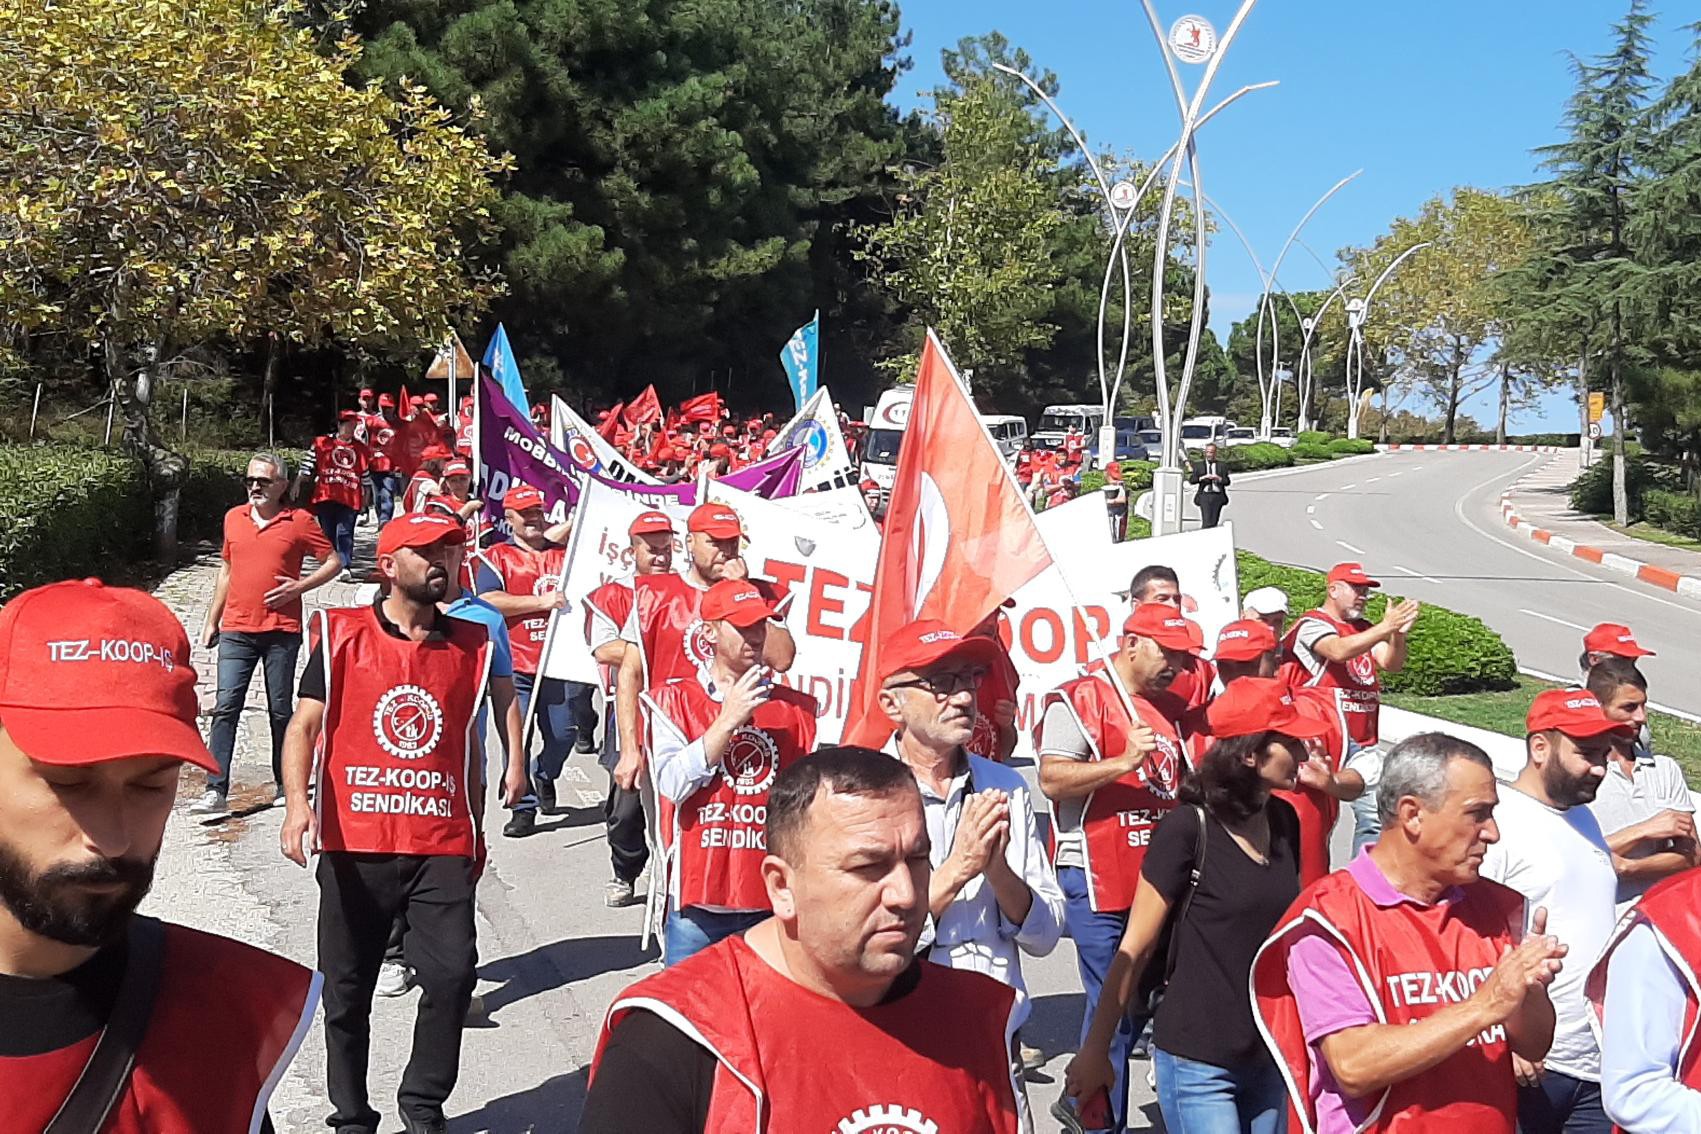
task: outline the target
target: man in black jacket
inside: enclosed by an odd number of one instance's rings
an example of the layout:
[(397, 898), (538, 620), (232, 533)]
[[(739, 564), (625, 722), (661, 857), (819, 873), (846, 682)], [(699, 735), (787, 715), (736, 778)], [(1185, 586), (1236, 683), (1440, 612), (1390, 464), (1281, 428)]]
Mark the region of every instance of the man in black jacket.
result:
[(1215, 444), (1209, 444), (1205, 447), (1203, 460), (1193, 462), (1190, 479), (1192, 483), (1198, 486), (1194, 501), (1200, 509), (1203, 528), (1212, 528), (1217, 525), (1221, 512), (1228, 500), (1227, 489), (1230, 483), (1230, 472), (1217, 458), (1217, 448)]

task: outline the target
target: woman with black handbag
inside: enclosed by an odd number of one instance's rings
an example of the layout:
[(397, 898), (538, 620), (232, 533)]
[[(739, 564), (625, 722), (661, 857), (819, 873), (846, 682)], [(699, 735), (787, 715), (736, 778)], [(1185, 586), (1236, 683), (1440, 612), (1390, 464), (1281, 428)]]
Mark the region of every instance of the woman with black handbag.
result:
[(1248, 976), (1258, 948), (1299, 893), (1299, 825), (1291, 805), (1270, 795), (1274, 789), (1292, 790), (1306, 753), (1303, 742), (1325, 726), (1300, 714), (1284, 684), (1272, 679), (1248, 677), (1231, 682), (1206, 711), (1213, 743), (1180, 790), (1182, 803), (1154, 831), (1128, 924), (1104, 986), (1088, 1037), (1066, 1071), (1064, 1094), (1083, 1104), (1114, 1080), (1108, 1053), (1110, 1039), (1167, 928), (1170, 934), (1168, 989), (1155, 1017), (1153, 1060), (1160, 1106), (1168, 1134), (1281, 1134), (1286, 1128), (1286, 1094), (1279, 1071), (1256, 1030), (1249, 999)]

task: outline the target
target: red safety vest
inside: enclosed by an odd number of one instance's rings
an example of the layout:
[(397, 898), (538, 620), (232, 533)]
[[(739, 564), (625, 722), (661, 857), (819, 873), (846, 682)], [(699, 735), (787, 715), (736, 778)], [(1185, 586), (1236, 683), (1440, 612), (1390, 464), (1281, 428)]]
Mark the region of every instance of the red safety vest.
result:
[[(139, 1043), (128, 1084), (101, 1129), (102, 1134), (197, 1134), (256, 1131), (270, 1096), (312, 1022), (321, 991), (319, 975), (285, 958), (230, 939), (167, 923), (159, 981), (147, 1029)], [(42, 1131), (72, 1091), (98, 1040), (99, 1032), (63, 1049), (39, 1055), (0, 1058), (0, 1131)], [(216, 974), (221, 995), (208, 997), (208, 974)]]
[[(1146, 849), (1157, 823), (1176, 806), (1176, 794), (1186, 765), (1176, 725), (1145, 698), (1132, 694), (1129, 699), (1141, 721), (1155, 731), (1158, 747), (1137, 770), (1093, 792), (1086, 800), (1082, 820), (1085, 871), (1088, 879), (1090, 905), (1093, 912), (1126, 911), (1132, 906)], [(1132, 722), (1120, 698), (1104, 676), (1090, 675), (1072, 681), (1047, 694), (1041, 706), (1040, 719), (1053, 700), (1068, 705), (1091, 748), (1091, 760), (1114, 758), (1123, 754)]]
[(611, 1031), (630, 1010), (649, 1010), (709, 1051), (718, 1063), (705, 1129), (720, 1134), (852, 1131), (868, 1134), (1012, 1134), (1019, 1129), (1011, 1067), (1013, 989), (989, 977), (920, 961), (920, 978), (910, 992), (890, 1002), (862, 1009), (820, 996), (777, 972), (738, 936), (729, 937), (681, 964), (633, 984), (610, 1006), (591, 1071), (592, 1082)]
[(321, 436), (314, 440), (315, 482), (312, 503), (333, 502), (358, 510), (363, 506), (362, 479), (367, 467), (367, 454), (365, 445), (357, 440), (344, 441), (334, 436)]
[[(599, 586), (587, 594), (584, 601), (585, 611), (585, 629), (588, 645), (593, 612), (602, 614), (617, 630), (625, 624), (630, 614), (634, 600), (632, 587), (629, 581), (612, 581)], [(618, 670), (614, 666), (598, 663), (604, 693), (613, 696)]]
[(1210, 660), (1195, 657), (1190, 666), (1177, 672), (1171, 683), (1158, 699), (1160, 703), (1171, 700), (1178, 702), (1180, 710), (1190, 710), (1206, 706), (1212, 698), (1212, 690), (1217, 678), (1217, 669)]
[[(634, 577), (633, 586), (638, 617), (640, 646), (647, 688), (659, 686), (677, 678), (694, 678), (709, 665), (713, 655), (713, 639), (708, 626), (700, 620), (698, 613), (703, 592), (677, 573), (669, 573)], [(749, 580), (771, 605), (777, 605), (784, 597), (784, 592), (768, 580)]]
[[(1339, 816), (1341, 802), (1324, 791), (1302, 786), (1293, 791), (1276, 790), (1272, 794), (1287, 801), (1294, 808), (1299, 820), (1300, 848), (1300, 879), (1303, 888), (1330, 873), (1330, 834)], [(1309, 759), (1324, 761), (1331, 772), (1339, 772), (1345, 760), (1345, 739), (1333, 698), (1328, 691), (1308, 688), (1292, 689), (1296, 706), (1306, 715), (1331, 725), (1330, 732), (1323, 737), (1305, 742)]]
[(976, 701), (977, 715), (972, 735), (964, 747), (967, 752), (995, 762), (1003, 762), (998, 747), (998, 731), (995, 713), (999, 701), (1017, 701), (1020, 677), (1005, 648), (977, 691)]
[(1634, 925), (1645, 924), (1651, 928), (1662, 951), (1681, 975), (1686, 988), (1686, 1001), (1673, 1074), (1678, 1083), (1701, 1093), (1701, 1044), (1696, 1043), (1701, 1014), (1701, 985), (1694, 968), (1701, 959), (1701, 869), (1691, 869), (1667, 878), (1650, 888), (1620, 922), (1585, 981), (1585, 994), (1599, 1021), (1602, 1017), (1607, 989), (1608, 964), (1613, 953)]
[[(813, 751), (819, 707), (811, 696), (775, 683), (768, 700), (732, 736), (718, 775), (678, 805), (663, 808), (662, 821), (670, 832), (679, 907), (696, 906), (725, 911), (768, 910), (769, 904), (759, 867), (766, 854), (765, 827), (769, 789), (779, 771)], [(660, 715), (689, 741), (704, 736), (723, 706), (711, 696), (698, 678), (677, 679), (647, 692), (642, 699), (647, 712)]]
[(401, 507), (401, 513), (423, 512), (428, 500), (441, 492), (441, 485), (429, 472), (422, 469), (415, 472), (404, 489)]
[[(500, 582), (497, 589), (507, 594), (521, 597), (536, 596), (561, 589), (565, 570), (565, 548), (551, 547), (540, 552), (512, 543), (500, 543), (483, 550), (483, 558)], [(541, 669), (542, 652), (550, 619), (549, 613), (507, 617), (515, 672), (536, 675)]]
[(316, 649), (323, 649), (327, 696), (323, 729), (315, 756), (320, 850), (394, 854), (475, 856), (481, 755), (473, 725), (487, 685), (490, 652), (484, 627), (458, 619), (446, 619), (446, 638), (419, 642), (388, 635), (371, 607), (322, 610), (315, 619)]
[[(1467, 999), (1490, 974), (1524, 917), (1524, 896), (1485, 879), (1464, 887), (1461, 900), (1424, 907), (1403, 901), (1393, 907), (1378, 907), (1344, 869), (1305, 889), (1254, 958), (1252, 974), (1253, 1007), (1262, 1033), (1284, 1071), (1292, 1106), (1306, 1132), (1317, 1128), (1312, 1098), (1310, 1052), (1287, 976), (1288, 952), (1308, 927), (1320, 930), (1341, 952), (1381, 1022), (1404, 1025), (1427, 1018), (1446, 1006)], [(1376, 1100), (1363, 1131), (1513, 1134), (1517, 1096), (1505, 1026), (1497, 1024), (1426, 1072), (1391, 1085)]]
[(374, 472), (387, 473), (395, 470), (395, 459), (392, 448), (396, 435), (396, 429), (382, 413), (369, 415), (364, 419), (369, 453), (369, 469)]
[(1380, 700), (1379, 667), (1370, 651), (1344, 662), (1324, 662), (1317, 673), (1312, 674), (1299, 662), (1295, 647), (1300, 628), (1307, 619), (1322, 622), (1342, 638), (1369, 629), (1371, 624), (1363, 619), (1353, 623), (1339, 621), (1320, 608), (1303, 614), (1288, 631), (1282, 642), (1285, 660), (1282, 675), (1295, 687), (1313, 687), (1332, 691), (1344, 730), (1358, 744), (1370, 746), (1377, 744)]

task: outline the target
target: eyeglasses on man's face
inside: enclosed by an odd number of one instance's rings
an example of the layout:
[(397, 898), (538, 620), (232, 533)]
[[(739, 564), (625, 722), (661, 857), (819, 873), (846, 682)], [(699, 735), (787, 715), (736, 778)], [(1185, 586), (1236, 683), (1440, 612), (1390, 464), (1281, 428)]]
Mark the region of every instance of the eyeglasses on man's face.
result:
[(905, 681), (891, 683), (886, 688), (893, 689), (912, 688), (924, 691), (937, 698), (945, 698), (960, 692), (977, 690), (987, 676), (987, 670), (983, 667), (974, 667), (960, 671), (935, 672)]

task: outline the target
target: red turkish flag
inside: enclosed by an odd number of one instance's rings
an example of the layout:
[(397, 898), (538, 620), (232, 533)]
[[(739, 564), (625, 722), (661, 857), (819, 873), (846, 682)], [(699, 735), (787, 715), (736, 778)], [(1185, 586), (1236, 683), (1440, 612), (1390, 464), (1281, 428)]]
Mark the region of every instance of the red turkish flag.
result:
[(939, 342), (930, 331), (922, 355), (878, 559), (859, 673), (851, 694), (844, 743), (879, 747), (891, 733), (891, 725), (874, 700), (880, 682), (879, 648), (900, 626), (921, 618), (939, 619), (958, 633), (968, 633), (1007, 598), (1050, 566), (1053, 560), (1017, 482), (988, 435), (967, 390)]
[(710, 392), (687, 400), (681, 403), (678, 418), (679, 423), (702, 422), (716, 422), (720, 419), (722, 408), (721, 398), (718, 392)]
[(625, 419), (628, 425), (636, 427), (662, 418), (662, 406), (652, 383), (643, 390), (625, 409)]
[(614, 444), (622, 428), (622, 414), (624, 410), (624, 403), (616, 403), (601, 419), (595, 428), (598, 434), (609, 443)]

